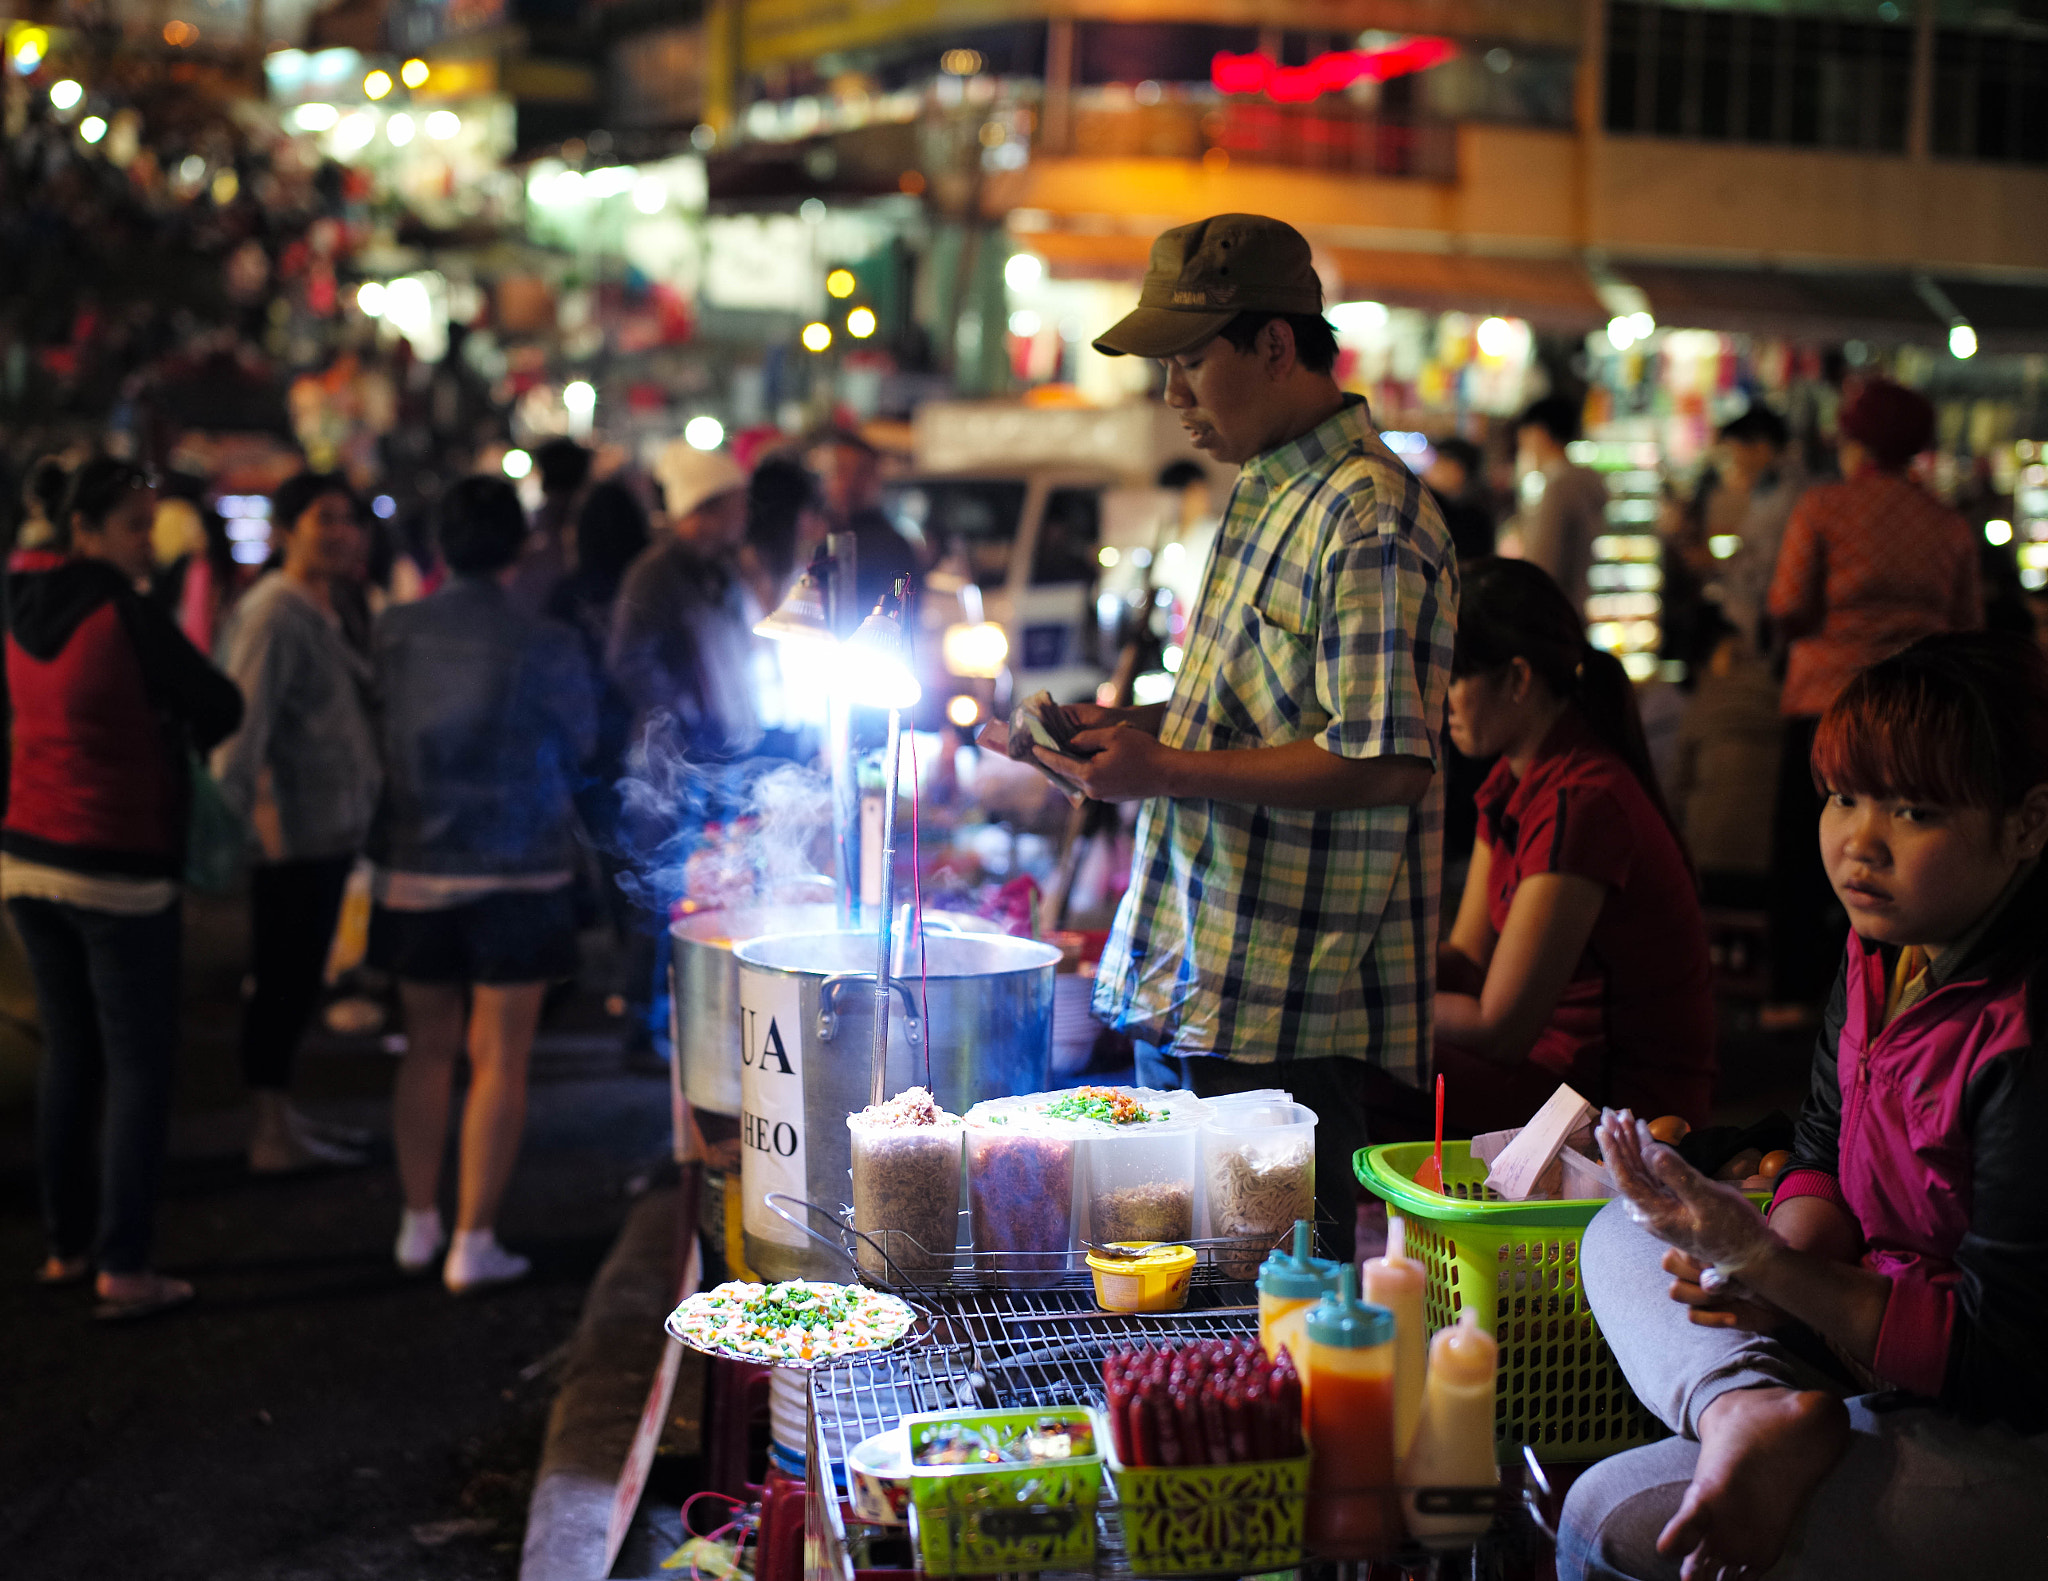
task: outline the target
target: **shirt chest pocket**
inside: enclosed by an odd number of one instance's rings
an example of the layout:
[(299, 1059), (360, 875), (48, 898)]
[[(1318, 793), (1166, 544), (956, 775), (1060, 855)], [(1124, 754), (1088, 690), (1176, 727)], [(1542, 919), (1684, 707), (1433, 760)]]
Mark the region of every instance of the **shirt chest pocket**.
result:
[(1315, 734), (1329, 722), (1316, 695), (1316, 638), (1312, 632), (1297, 631), (1248, 602), (1239, 606), (1229, 627), (1214, 685), (1214, 719), (1220, 727), (1218, 746), (1281, 744)]

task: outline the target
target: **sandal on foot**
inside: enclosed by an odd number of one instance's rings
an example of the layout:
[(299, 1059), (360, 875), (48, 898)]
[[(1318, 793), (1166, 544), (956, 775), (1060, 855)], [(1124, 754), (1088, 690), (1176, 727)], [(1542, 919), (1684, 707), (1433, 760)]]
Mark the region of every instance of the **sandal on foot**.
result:
[(120, 1295), (102, 1294), (93, 1314), (96, 1320), (110, 1322), (134, 1320), (185, 1305), (194, 1299), (194, 1287), (185, 1281), (158, 1274), (137, 1276), (141, 1283), (127, 1294)]
[(64, 1258), (52, 1253), (37, 1270), (34, 1280), (39, 1284), (48, 1287), (70, 1286), (83, 1282), (91, 1273), (90, 1259), (84, 1253), (72, 1258)]

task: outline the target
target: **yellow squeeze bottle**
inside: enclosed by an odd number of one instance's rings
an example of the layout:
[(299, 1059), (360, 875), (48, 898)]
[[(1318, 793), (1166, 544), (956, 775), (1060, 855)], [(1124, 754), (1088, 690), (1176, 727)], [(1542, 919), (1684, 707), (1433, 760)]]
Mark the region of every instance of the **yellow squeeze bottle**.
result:
[(1386, 1255), (1367, 1260), (1363, 1266), (1363, 1299), (1392, 1313), (1395, 1321), (1395, 1453), (1397, 1460), (1406, 1455), (1421, 1415), (1428, 1341), (1424, 1312), (1425, 1272), (1421, 1264), (1405, 1255), (1405, 1221), (1398, 1216), (1389, 1216)]
[(1310, 1255), (1311, 1228), (1307, 1221), (1296, 1221), (1292, 1254), (1277, 1250), (1270, 1254), (1261, 1268), (1257, 1283), (1260, 1343), (1270, 1361), (1277, 1361), (1281, 1348), (1287, 1348), (1306, 1385), (1307, 1371), (1306, 1315), (1333, 1286), (1335, 1264)]
[(1420, 1424), (1399, 1474), (1403, 1512), (1410, 1536), (1426, 1546), (1459, 1547), (1488, 1530), (1491, 1514), (1426, 1513), (1431, 1491), (1491, 1487), (1498, 1480), (1493, 1438), (1498, 1344), (1479, 1327), (1476, 1310), (1466, 1307), (1457, 1324), (1439, 1331), (1432, 1343)]

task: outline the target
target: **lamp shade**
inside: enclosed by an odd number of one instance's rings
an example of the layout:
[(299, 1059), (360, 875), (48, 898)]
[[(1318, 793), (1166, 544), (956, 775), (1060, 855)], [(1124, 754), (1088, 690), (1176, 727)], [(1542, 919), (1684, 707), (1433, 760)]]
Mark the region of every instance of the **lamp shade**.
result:
[(808, 569), (797, 581), (775, 610), (753, 627), (756, 634), (768, 639), (829, 642), (833, 639), (824, 604), (822, 589), (816, 576)]
[(912, 708), (921, 698), (921, 687), (910, 667), (908, 647), (900, 621), (879, 611), (867, 617), (844, 647), (837, 683), (842, 699), (851, 705), (891, 709)]

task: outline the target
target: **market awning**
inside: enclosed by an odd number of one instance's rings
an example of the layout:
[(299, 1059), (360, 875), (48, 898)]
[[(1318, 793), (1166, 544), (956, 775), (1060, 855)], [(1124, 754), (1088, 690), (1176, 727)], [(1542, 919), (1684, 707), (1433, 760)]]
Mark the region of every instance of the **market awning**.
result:
[(1943, 344), (1950, 326), (1937, 316), (1906, 273), (1698, 267), (1666, 264), (1615, 262), (1614, 273), (1646, 294), (1653, 316), (1662, 325), (1765, 335), (1798, 340), (1830, 342), (1855, 339)]
[[(1583, 267), (1576, 260), (1453, 253), (1433, 253), (1337, 247), (1327, 250), (1342, 275), (1345, 296), (1431, 311), (1457, 311), (1518, 317), (1548, 329), (1585, 332), (1605, 322), (1607, 316)], [(1153, 237), (1140, 233), (1045, 230), (1026, 233), (1019, 240), (1045, 259), (1055, 277), (1139, 280)]]

